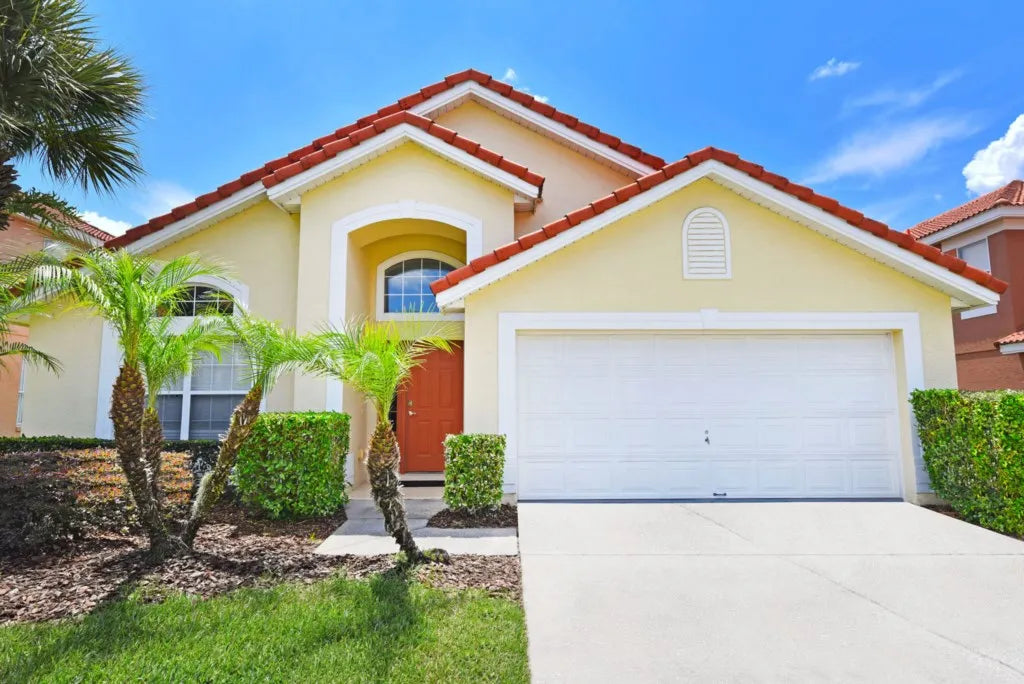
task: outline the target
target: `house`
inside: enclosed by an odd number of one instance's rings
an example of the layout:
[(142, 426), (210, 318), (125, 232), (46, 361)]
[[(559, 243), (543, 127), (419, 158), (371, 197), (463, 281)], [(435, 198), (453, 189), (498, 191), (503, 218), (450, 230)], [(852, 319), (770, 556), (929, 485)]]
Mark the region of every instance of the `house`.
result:
[[(37, 219), (21, 215), (13, 215), (9, 217), (7, 229), (0, 231), (0, 260), (7, 261), (34, 252), (56, 246), (59, 241), (71, 242), (85, 248), (98, 247), (113, 236), (80, 219), (73, 219), (71, 227), (58, 237), (51, 229)], [(3, 367), (0, 371), (0, 436), (18, 436), (21, 432), (24, 379), (22, 372), (22, 359), (18, 356), (8, 356), (3, 359)], [(24, 343), (29, 340), (29, 329), (27, 325), (13, 324), (11, 328), (10, 340), (15, 342)]]
[[(446, 327), (458, 351), (432, 355), (404, 390), (394, 410), (405, 476), (442, 470), (442, 435), (453, 431), (507, 434), (505, 489), (529, 499), (746, 498), (902, 498), (914, 501), (926, 487), (906, 396), (913, 388), (954, 386), (956, 373), (950, 312), (997, 304), (1005, 282), (731, 153), (708, 147), (671, 163), (474, 69), (455, 74), (251, 171), (106, 243), (163, 258), (193, 252), (233, 263), (233, 278), (197, 283), (197, 299), (211, 286), (227, 292), (252, 311), (307, 331), (360, 316)], [(24, 429), (30, 434), (111, 435), (108, 406), (119, 357), (112, 331), (97, 320), (80, 315), (39, 322), (32, 335), (70, 367), (61, 378), (37, 372), (30, 376)], [(228, 412), (246, 386), (228, 354), (200, 365), (186, 381), (161, 393), (161, 416), (169, 436), (212, 436), (226, 427)], [(299, 374), (280, 383), (265, 401), (268, 410), (342, 410), (351, 414), (353, 455), (363, 454), (374, 418), (358, 395), (330, 380)], [(362, 465), (351, 458), (349, 479), (365, 481)]]
[(934, 246), (1010, 284), (999, 303), (963, 311), (953, 315), (953, 323), (959, 388), (967, 390), (1024, 389), (1024, 180), (1015, 180), (998, 189), (920, 223), (908, 230), (910, 234), (923, 243)]

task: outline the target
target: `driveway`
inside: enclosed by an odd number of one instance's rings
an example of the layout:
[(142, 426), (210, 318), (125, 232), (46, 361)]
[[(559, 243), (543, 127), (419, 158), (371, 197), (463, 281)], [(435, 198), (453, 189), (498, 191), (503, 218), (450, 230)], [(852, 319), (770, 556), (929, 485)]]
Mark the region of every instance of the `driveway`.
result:
[(520, 544), (531, 670), (536, 681), (887, 681), (1023, 681), (1024, 673), (1024, 543), (906, 503), (780, 503), (662, 504), (520, 503), (519, 508)]

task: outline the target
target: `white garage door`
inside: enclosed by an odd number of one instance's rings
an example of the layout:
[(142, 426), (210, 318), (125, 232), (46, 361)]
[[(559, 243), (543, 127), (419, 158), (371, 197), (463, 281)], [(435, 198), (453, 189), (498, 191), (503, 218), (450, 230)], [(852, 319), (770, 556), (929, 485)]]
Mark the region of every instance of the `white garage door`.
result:
[(517, 339), (517, 411), (516, 444), (519, 497), (525, 499), (684, 498), (875, 498), (900, 496), (898, 419), (891, 338), (888, 334), (792, 334), (730, 335), (655, 333), (576, 333), (572, 334), (521, 334)]

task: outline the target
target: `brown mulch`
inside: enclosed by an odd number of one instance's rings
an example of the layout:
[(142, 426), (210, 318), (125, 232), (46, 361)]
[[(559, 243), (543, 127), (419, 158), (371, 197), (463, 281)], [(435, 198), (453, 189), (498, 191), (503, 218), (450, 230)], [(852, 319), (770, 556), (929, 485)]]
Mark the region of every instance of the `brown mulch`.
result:
[(429, 519), (428, 526), (439, 528), (506, 528), (518, 526), (517, 507), (512, 504), (501, 504), (497, 509), (490, 511), (485, 511), (474, 513), (445, 509), (439, 512)]
[[(321, 556), (312, 554), (327, 523), (292, 523), (291, 533), (283, 522), (243, 520), (238, 525), (222, 522), (241, 513), (222, 510), (200, 531), (194, 555), (169, 559), (155, 565), (146, 559), (142, 537), (100, 535), (69, 545), (60, 553), (0, 559), (0, 624), (59, 619), (83, 614), (134, 592), (145, 600), (158, 601), (170, 593), (179, 592), (206, 598), (242, 587), (267, 586), (283, 582), (311, 583), (339, 573), (356, 579), (396, 570), (396, 556)], [(520, 594), (519, 558), (506, 556), (459, 556), (454, 556), (450, 565), (422, 565), (412, 571), (418, 580), (435, 587), (447, 589), (478, 588), (495, 595), (518, 598)]]

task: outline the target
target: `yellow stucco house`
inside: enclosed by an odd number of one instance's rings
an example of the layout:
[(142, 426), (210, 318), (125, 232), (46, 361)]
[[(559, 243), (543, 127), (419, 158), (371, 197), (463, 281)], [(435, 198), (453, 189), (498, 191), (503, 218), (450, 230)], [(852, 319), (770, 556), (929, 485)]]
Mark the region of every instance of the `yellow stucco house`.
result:
[[(359, 316), (381, 319), (433, 319), (459, 341), (455, 355), (435, 354), (418, 371), (394, 408), (405, 475), (436, 472), (444, 468), (440, 440), (448, 431), (497, 432), (508, 435), (505, 488), (523, 499), (760, 498), (899, 498), (914, 500), (928, 489), (906, 396), (913, 388), (957, 386), (950, 312), (995, 304), (1004, 282), (725, 151), (707, 148), (671, 164), (472, 69), (446, 78), (113, 239), (107, 244), (166, 258), (193, 251), (231, 264), (232, 279), (195, 284), (225, 290), (251, 311), (306, 331)], [(107, 404), (119, 361), (115, 340), (101, 321), (78, 314), (33, 323), (33, 342), (65, 360), (63, 377), (35, 372), (26, 380), (24, 434), (111, 435)], [(161, 394), (161, 416), (169, 437), (212, 437), (222, 430), (245, 382), (229, 356), (200, 364), (190, 378)], [(265, 401), (267, 410), (342, 410), (353, 415), (351, 481), (365, 479), (358, 461), (374, 417), (357, 395), (331, 381), (299, 375), (284, 379)]]

